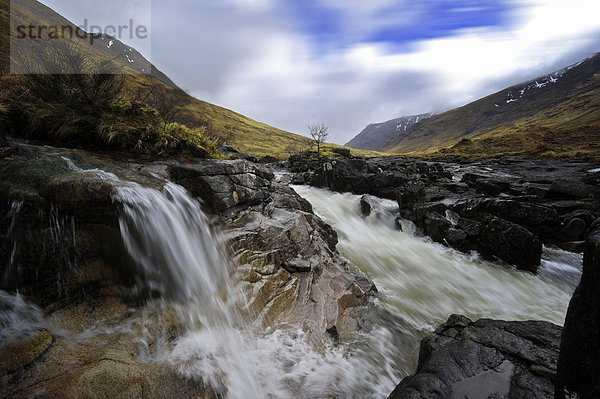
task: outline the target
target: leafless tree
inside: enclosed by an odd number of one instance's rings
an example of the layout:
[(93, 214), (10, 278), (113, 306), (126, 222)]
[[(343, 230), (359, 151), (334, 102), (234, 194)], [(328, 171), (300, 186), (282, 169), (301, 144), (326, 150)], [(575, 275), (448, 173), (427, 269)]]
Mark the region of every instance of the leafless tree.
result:
[(322, 123), (323, 124), (319, 124), (309, 125), (308, 127), (310, 135), (317, 146), (317, 156), (320, 157), (320, 149), (322, 145), (325, 141), (329, 135), (329, 129), (326, 125)]

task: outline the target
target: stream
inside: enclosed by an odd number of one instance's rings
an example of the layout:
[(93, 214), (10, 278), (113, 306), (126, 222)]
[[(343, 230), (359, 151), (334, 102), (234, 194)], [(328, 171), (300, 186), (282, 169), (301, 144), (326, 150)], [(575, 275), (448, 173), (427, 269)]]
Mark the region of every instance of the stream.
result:
[[(364, 218), (360, 216), (360, 196), (340, 193), (304, 186), (293, 186), (295, 190), (312, 204), (315, 213), (336, 230), (339, 236), (338, 250), (354, 270), (365, 274), (375, 282), (379, 292), (372, 301), (362, 323), (366, 327), (351, 340), (317, 351), (306, 343), (305, 332), (293, 328), (262, 331), (254, 331), (244, 315), (244, 298), (232, 271), (235, 265), (227, 259), (225, 240), (219, 233), (212, 231), (200, 204), (183, 187), (167, 182), (161, 190), (119, 180), (115, 175), (97, 170), (82, 170), (73, 166), (74, 171), (93, 173), (115, 182), (118, 188), (114, 199), (123, 205), (120, 227), (125, 247), (145, 281), (136, 287), (160, 293), (163, 301), (176, 309), (186, 322), (187, 332), (172, 344), (145, 350), (140, 355), (148, 361), (173, 365), (181, 375), (208, 383), (221, 398), (385, 398), (401, 379), (415, 370), (420, 340), (453, 314), (463, 314), (473, 319), (484, 317), (509, 320), (545, 320), (562, 325), (570, 298), (581, 276), (582, 255), (545, 247), (541, 269), (537, 276), (509, 266), (482, 260), (476, 253), (463, 254), (419, 236), (411, 222), (402, 222), (403, 232), (395, 229), (394, 218), (397, 206), (393, 201), (381, 200), (383, 211)], [(41, 311), (18, 296), (0, 292), (0, 298), (13, 330), (26, 331), (44, 325)]]

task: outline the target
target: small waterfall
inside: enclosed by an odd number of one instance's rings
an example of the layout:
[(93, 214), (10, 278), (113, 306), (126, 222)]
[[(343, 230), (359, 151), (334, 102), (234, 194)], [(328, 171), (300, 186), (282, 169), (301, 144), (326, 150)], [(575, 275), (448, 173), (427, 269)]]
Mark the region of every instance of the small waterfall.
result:
[(5, 235), (7, 242), (3, 245), (8, 245), (10, 253), (7, 265), (5, 266), (3, 275), (2, 276), (2, 284), (10, 280), (8, 279), (16, 279), (18, 282), (20, 275), (20, 271), (18, 267), (18, 262), (17, 258), (18, 252), (18, 246), (17, 225), (19, 216), (23, 205), (23, 201), (12, 201), (10, 208), (6, 215), (4, 217), (5, 220), (9, 221), (7, 230)]
[(118, 188), (115, 199), (123, 204), (123, 214), (119, 221), (122, 236), (127, 250), (152, 288), (163, 294), (184, 300), (201, 303), (204, 299), (219, 296), (219, 290), (225, 288), (231, 268), (225, 251), (219, 247), (209, 228), (208, 220), (199, 203), (189, 195), (183, 187), (168, 182), (161, 191), (132, 184), (128, 184)]
[(361, 390), (366, 396), (373, 391), (359, 383), (360, 370), (365, 366), (361, 359), (351, 359), (345, 347), (326, 349), (324, 353), (315, 352), (306, 342), (305, 332), (293, 329), (285, 330), (253, 331), (246, 319), (239, 310), (243, 302), (243, 296), (232, 277), (232, 269), (220, 237), (209, 229), (207, 218), (198, 202), (183, 188), (168, 182), (161, 191), (127, 183), (118, 186), (115, 199), (123, 204), (120, 228), (126, 248), (149, 284), (168, 298), (173, 298), (178, 312), (188, 323), (188, 332), (171, 348), (165, 348), (154, 356), (154, 361), (170, 363), (183, 375), (210, 385), (220, 397), (234, 399), (291, 398), (352, 397)]
[[(364, 219), (359, 214), (359, 196), (335, 193), (308, 187), (295, 187), (296, 191), (311, 202), (315, 211), (338, 232), (340, 253), (375, 281), (382, 295), (375, 299), (365, 322), (367, 329), (352, 341), (316, 351), (307, 344), (306, 332), (292, 328), (253, 330), (244, 312), (244, 296), (234, 276), (234, 266), (225, 249), (224, 238), (212, 230), (199, 202), (180, 186), (163, 180), (161, 189), (144, 187), (101, 170), (83, 170), (70, 163), (72, 169), (82, 173), (92, 173), (115, 184), (114, 200), (123, 205), (119, 223), (124, 245), (140, 276), (138, 285), (160, 294), (161, 300), (154, 302), (161, 310), (177, 312), (187, 329), (175, 342), (160, 344), (151, 350), (145, 347), (139, 359), (173, 365), (181, 375), (212, 387), (218, 397), (230, 399), (277, 398), (385, 398), (403, 376), (414, 371), (420, 339), (453, 313), (462, 313), (473, 318), (486, 317), (514, 320), (540, 319), (562, 324), (569, 300), (580, 275), (581, 255), (546, 248), (540, 274), (533, 275), (481, 260), (476, 254), (465, 255), (418, 237), (410, 222), (403, 223), (404, 232), (395, 231), (393, 218), (370, 216)], [(42, 310), (24, 302), (21, 296), (0, 292), (0, 332), (15, 335), (45, 327)], [(56, 228), (69, 230), (67, 221), (55, 224)], [(11, 215), (18, 215), (21, 205), (14, 203)], [(99, 325), (96, 330), (108, 333), (113, 329)], [(394, 208), (394, 203), (386, 202), (384, 208)], [(98, 331), (85, 332), (91, 336)]]
[(26, 302), (20, 294), (11, 294), (4, 291), (0, 290), (0, 343), (11, 338), (18, 338), (45, 327), (46, 325), (43, 315), (43, 311), (38, 307)]

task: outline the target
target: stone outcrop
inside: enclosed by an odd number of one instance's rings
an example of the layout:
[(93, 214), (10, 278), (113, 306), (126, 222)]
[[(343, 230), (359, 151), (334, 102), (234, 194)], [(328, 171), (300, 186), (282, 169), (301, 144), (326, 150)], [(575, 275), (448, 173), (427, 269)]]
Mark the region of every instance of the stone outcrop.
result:
[(369, 294), (375, 287), (368, 279), (351, 273), (336, 251), (337, 235), (333, 229), (312, 213), (311, 205), (287, 186), (272, 181), (272, 174), (244, 161), (208, 161), (198, 165), (170, 165), (168, 170), (172, 179), (203, 200), (206, 205), (221, 217), (228, 235), (230, 243), (239, 263), (238, 272), (245, 282), (252, 313), (256, 315), (255, 323), (263, 327), (284, 323), (296, 325), (311, 333), (309, 339), (318, 345), (328, 339), (328, 333), (335, 338), (353, 330), (355, 322), (350, 315), (352, 309), (365, 304)]
[(515, 223), (489, 215), (486, 215), (481, 227), (480, 244), (480, 250), (484, 257), (496, 257), (521, 269), (536, 272), (539, 265), (542, 253), (542, 244), (541, 240), (527, 229)]
[(580, 399), (588, 399), (600, 397), (600, 294), (598, 290), (600, 283), (600, 223), (596, 222), (593, 227), (585, 247), (583, 273), (581, 281), (570, 302), (566, 318), (561, 342), (555, 398), (559, 399), (570, 398), (572, 393), (576, 393)]
[(463, 316), (453, 315), (432, 334), (421, 341), (417, 374), (404, 378), (389, 397), (391, 399), (454, 399), (475, 398), (498, 399), (545, 399), (552, 398), (561, 331), (561, 327), (547, 322), (536, 321), (512, 322), (484, 319), (474, 322)]

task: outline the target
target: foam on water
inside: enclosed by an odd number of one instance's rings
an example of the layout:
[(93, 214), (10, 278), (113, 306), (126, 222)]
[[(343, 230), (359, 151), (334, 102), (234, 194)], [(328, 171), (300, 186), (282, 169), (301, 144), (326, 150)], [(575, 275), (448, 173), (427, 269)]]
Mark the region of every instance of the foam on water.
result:
[(386, 218), (372, 215), (365, 219), (361, 218), (359, 212), (360, 196), (334, 193), (325, 190), (301, 186), (293, 186), (296, 191), (311, 202), (315, 212), (334, 227), (339, 234), (340, 240), (338, 248), (343, 256), (374, 280), (378, 288), (384, 295), (379, 305), (395, 323), (382, 323), (392, 330), (397, 322), (404, 325), (401, 331), (395, 331), (404, 337), (394, 351), (397, 363), (404, 374), (414, 371), (418, 343), (421, 338), (454, 313), (463, 314), (474, 319), (485, 317), (509, 320), (546, 320), (562, 325), (569, 301), (581, 275), (582, 256), (555, 249), (545, 248), (543, 261), (538, 275), (517, 270), (507, 265), (496, 264), (482, 260), (477, 253), (463, 254), (415, 235), (414, 225), (406, 221), (402, 222), (405, 231), (395, 231), (393, 214)]
[[(394, 228), (395, 203), (383, 200), (384, 215), (374, 214), (364, 219), (360, 216), (358, 196), (305, 187), (293, 187), (312, 204), (316, 213), (335, 228), (339, 235), (338, 249), (350, 262), (351, 266), (361, 270), (375, 281), (382, 295), (372, 300), (363, 332), (357, 333), (352, 341), (325, 348), (313, 348), (307, 343), (306, 332), (293, 327), (280, 326), (257, 332), (239, 309), (244, 306), (244, 297), (234, 276), (233, 265), (225, 249), (223, 237), (212, 230), (199, 202), (182, 187), (168, 182), (160, 189), (147, 188), (135, 183), (123, 181), (113, 174), (100, 170), (82, 170), (70, 162), (71, 168), (82, 173), (93, 173), (116, 184), (114, 199), (122, 204), (120, 227), (125, 247), (140, 275), (139, 285), (161, 294), (165, 309), (177, 309), (187, 329), (179, 339), (140, 354), (144, 360), (172, 364), (182, 376), (209, 384), (221, 398), (385, 398), (403, 376), (414, 371), (420, 339), (455, 312), (472, 318), (487, 317), (515, 320), (540, 319), (562, 324), (569, 300), (580, 276), (581, 256), (546, 247), (540, 274), (534, 275), (506, 266), (483, 261), (477, 254), (462, 254), (417, 236), (414, 224), (402, 220), (403, 232)], [(21, 297), (0, 292), (0, 318), (3, 331), (28, 331), (44, 324), (41, 310), (25, 303)], [(113, 331), (113, 326), (103, 326), (101, 322), (80, 337)]]

